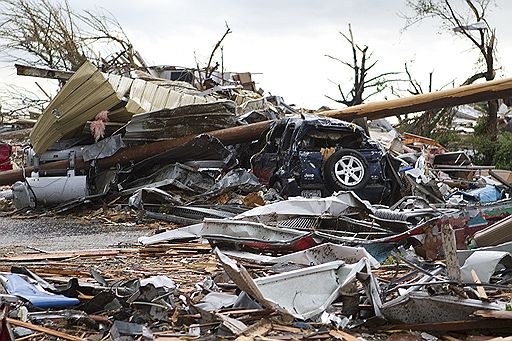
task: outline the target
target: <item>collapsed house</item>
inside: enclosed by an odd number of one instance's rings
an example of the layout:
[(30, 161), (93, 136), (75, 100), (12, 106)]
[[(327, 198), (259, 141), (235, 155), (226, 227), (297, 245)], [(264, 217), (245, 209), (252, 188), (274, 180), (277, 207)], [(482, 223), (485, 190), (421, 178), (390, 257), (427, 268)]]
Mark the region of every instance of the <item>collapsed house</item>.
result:
[[(119, 201), (145, 219), (169, 222), (173, 228), (151, 236), (140, 236), (138, 248), (128, 252), (153, 259), (180, 256), (172, 251), (183, 246), (190, 254), (202, 249), (214, 269), (215, 278), (195, 279), (195, 289), (175, 284), (172, 272), (143, 278), (106, 279), (96, 271), (79, 275), (83, 283), (72, 277), (67, 284), (46, 280), (28, 268), (7, 267), (23, 259), (43, 263), (52, 257), (5, 257), (0, 280), (7, 294), (0, 296), (5, 307), (4, 322), (21, 328), (14, 330), (17, 337), (33, 335), (23, 328), (75, 340), (78, 334), (57, 334), (50, 328), (39, 326), (53, 320), (76, 321), (87, 326), (87, 337), (122, 339), (171, 337), (184, 338), (216, 337), (247, 338), (303, 334), (351, 339), (344, 330), (419, 330), (431, 332), (489, 330), (493, 332), (510, 331), (510, 274), (512, 269), (510, 219), (512, 208), (510, 172), (474, 165), (464, 151), (449, 152), (435, 141), (410, 134), (399, 134), (378, 118), (449, 103), (454, 105), (512, 94), (511, 79), (465, 87), (459, 96), (456, 89), (404, 99), (306, 115), (287, 105), (281, 97), (258, 94), (249, 74), (215, 75), (208, 90), (194, 87), (193, 75), (184, 70), (154, 69), (151, 74), (137, 73), (132, 77), (102, 73), (87, 62), (67, 81), (39, 118), (30, 133), (30, 146), (25, 149), (22, 168), (0, 172), (0, 184), (12, 186), (0, 196), (12, 202), (18, 212), (49, 208), (60, 214), (95, 203)], [(369, 137), (361, 127), (339, 118), (351, 119), (363, 115), (373, 119)], [(255, 322), (250, 313), (271, 318)], [(13, 318), (28, 310), (24, 319)], [(61, 258), (83, 257), (80, 253)]]

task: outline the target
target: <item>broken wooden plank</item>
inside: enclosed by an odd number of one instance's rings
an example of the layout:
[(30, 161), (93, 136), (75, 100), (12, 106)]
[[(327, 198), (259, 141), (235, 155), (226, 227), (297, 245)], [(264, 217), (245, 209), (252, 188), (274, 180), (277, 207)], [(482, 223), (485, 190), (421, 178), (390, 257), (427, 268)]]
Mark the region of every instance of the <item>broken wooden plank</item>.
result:
[(37, 339), (37, 338), (45, 335), (46, 334), (42, 332), (38, 332), (38, 333), (31, 334), (23, 337), (17, 338), (16, 337), (16, 341), (22, 341), (26, 340)]
[(454, 230), (450, 224), (443, 224), (441, 227), (441, 233), (442, 245), (446, 261), (447, 274), (450, 279), (459, 283), (461, 283), (462, 280), (460, 268), (456, 251), (457, 251), (455, 236)]
[(45, 78), (50, 79), (55, 79), (63, 81), (67, 81), (75, 73), (70, 71), (52, 69), (48, 68), (35, 67), (26, 65), (19, 64), (15, 64), (15, 66), (17, 71), (17, 75), (37, 77)]
[(269, 320), (264, 318), (256, 323), (246, 328), (235, 340), (238, 341), (247, 341), (254, 340), (257, 338), (266, 336), (272, 329), (272, 324)]
[(340, 330), (330, 330), (329, 333), (329, 335), (336, 339), (350, 341), (361, 341), (362, 339), (356, 337), (350, 334)]
[[(488, 299), (488, 297), (485, 290), (482, 286), (477, 286), (476, 289), (481, 299)], [(481, 284), (481, 282), (475, 270), (473, 268), (471, 271), (471, 275), (473, 280), (476, 284)]]
[(87, 339), (85, 339), (68, 334), (44, 327), (32, 324), (32, 323), (20, 321), (15, 319), (9, 318), (7, 318), (7, 321), (12, 325), (23, 327), (32, 330), (40, 332), (60, 338), (67, 340), (74, 341), (84, 341)]
[(473, 315), (482, 317), (487, 318), (505, 319), (512, 320), (512, 311), (508, 311), (488, 310), (478, 310), (473, 313)]
[(0, 257), (0, 261), (5, 262), (17, 262), (32, 261), (53, 260), (80, 257), (110, 256), (116, 255), (122, 253), (133, 253), (138, 252), (138, 249), (106, 249), (104, 250), (91, 250), (75, 251), (53, 252), (49, 253), (29, 254), (20, 255), (16, 256)]
[(406, 145), (414, 143), (421, 143), (433, 146), (438, 148), (445, 149), (445, 148), (436, 141), (432, 139), (425, 137), (405, 132), (402, 135), (404, 139), (402, 142), (405, 146)]

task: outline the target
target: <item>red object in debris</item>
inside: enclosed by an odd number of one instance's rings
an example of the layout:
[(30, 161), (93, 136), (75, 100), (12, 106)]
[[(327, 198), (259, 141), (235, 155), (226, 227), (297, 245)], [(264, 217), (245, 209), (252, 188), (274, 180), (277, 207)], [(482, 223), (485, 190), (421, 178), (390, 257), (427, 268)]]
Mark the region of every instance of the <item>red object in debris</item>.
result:
[(7, 308), (5, 305), (1, 305), (0, 308), (0, 341), (12, 341), (14, 340), (12, 336), (11, 330), (6, 318)]
[(260, 241), (249, 242), (243, 241), (239, 243), (250, 249), (261, 251), (261, 250), (272, 251), (278, 251), (282, 252), (289, 251), (302, 251), (318, 245), (318, 243), (314, 239), (311, 233), (306, 235), (299, 237), (288, 243), (276, 243)]
[(10, 158), (12, 154), (12, 146), (8, 144), (0, 144), (0, 171), (3, 171), (12, 170), (13, 168)]

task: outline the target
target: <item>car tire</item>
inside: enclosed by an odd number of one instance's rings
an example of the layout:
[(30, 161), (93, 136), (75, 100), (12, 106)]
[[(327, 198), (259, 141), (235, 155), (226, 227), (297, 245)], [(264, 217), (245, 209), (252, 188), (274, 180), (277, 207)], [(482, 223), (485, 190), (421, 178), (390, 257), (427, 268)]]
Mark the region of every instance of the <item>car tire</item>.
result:
[(364, 188), (370, 179), (370, 174), (367, 161), (362, 154), (355, 150), (351, 149), (340, 149), (330, 156), (326, 161), (324, 165), (324, 180), (327, 186), (327, 189), (334, 192), (335, 191), (345, 190), (350, 191)]

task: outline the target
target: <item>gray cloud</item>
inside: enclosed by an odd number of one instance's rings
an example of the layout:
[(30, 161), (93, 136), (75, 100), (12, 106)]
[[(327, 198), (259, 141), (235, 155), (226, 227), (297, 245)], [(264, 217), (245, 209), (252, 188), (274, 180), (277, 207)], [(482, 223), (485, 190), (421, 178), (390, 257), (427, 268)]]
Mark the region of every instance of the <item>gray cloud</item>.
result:
[[(379, 62), (376, 71), (400, 71), (405, 61), (415, 59), (413, 69), (420, 79), (434, 69), (434, 79), (441, 86), (455, 78), (465, 78), (473, 71), (476, 54), (465, 41), (447, 33), (439, 34), (438, 22), (427, 21), (400, 34), (405, 21), (396, 15), (404, 9), (404, 0), (374, 0), (280, 0), (240, 1), (222, 0), (213, 1), (141, 0), (69, 0), (74, 9), (94, 9), (104, 8), (114, 14), (141, 53), (150, 63), (192, 66), (194, 51), (200, 58), (205, 59), (224, 30), (224, 21), (228, 22), (234, 32), (225, 40), (225, 59), (227, 68), (237, 71), (251, 71), (264, 73), (256, 78), (265, 89), (284, 96), (288, 101), (311, 107), (317, 107), (324, 104), (334, 106), (324, 95), (336, 95), (336, 89), (327, 79), (332, 79), (350, 86), (350, 73), (341, 66), (327, 59), (324, 55), (350, 56), (348, 47), (337, 33), (351, 23), (358, 42), (369, 45)], [(512, 8), (512, 2), (500, 1), (500, 7), (491, 12), (490, 19), (497, 29), (500, 57), (505, 70), (511, 69), (512, 51), (511, 37), (512, 29), (508, 23)], [(6, 77), (6, 72), (0, 69), (0, 75), (4, 75), (2, 81), (16, 82), (22, 77)]]

